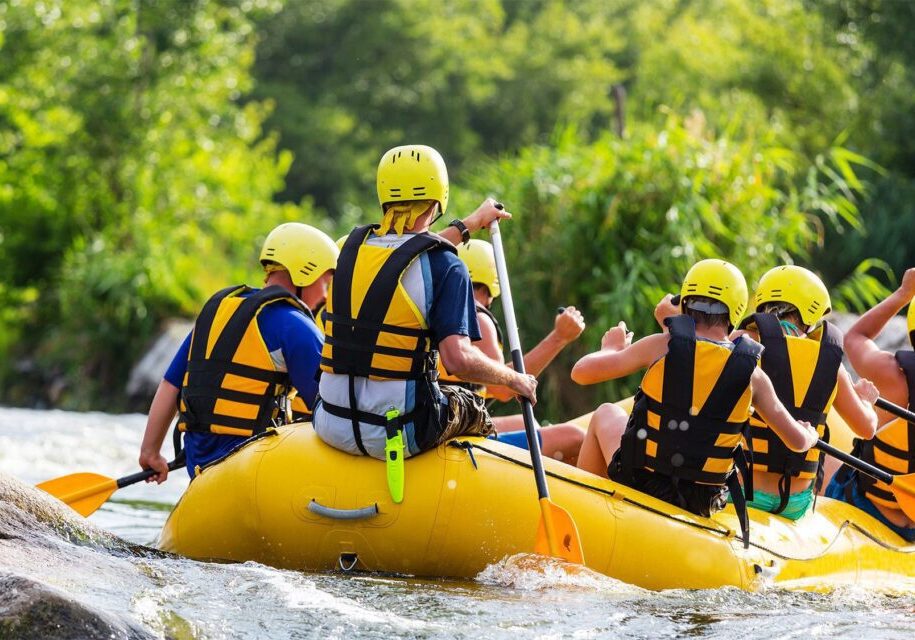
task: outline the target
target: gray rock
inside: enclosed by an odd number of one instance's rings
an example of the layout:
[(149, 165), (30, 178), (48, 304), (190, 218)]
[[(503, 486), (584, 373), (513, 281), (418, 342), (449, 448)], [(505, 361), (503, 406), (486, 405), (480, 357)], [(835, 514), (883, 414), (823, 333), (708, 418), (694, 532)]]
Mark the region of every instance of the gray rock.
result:
[(133, 623), (89, 606), (51, 587), (21, 576), (10, 574), (0, 574), (0, 640), (22, 640), (40, 638), (48, 640), (145, 640), (157, 637)]
[[(900, 350), (912, 349), (908, 333), (906, 320), (904, 316), (898, 315), (891, 320), (875, 340), (876, 344), (883, 350), (893, 353)], [(845, 332), (859, 319), (860, 315), (836, 312), (827, 317), (829, 321)], [(846, 357), (845, 365), (856, 379), (857, 376)]]
[(179, 319), (168, 320), (162, 331), (144, 355), (131, 370), (126, 386), (126, 392), (131, 398), (151, 397), (155, 392), (171, 360), (185, 338), (194, 326), (192, 321)]

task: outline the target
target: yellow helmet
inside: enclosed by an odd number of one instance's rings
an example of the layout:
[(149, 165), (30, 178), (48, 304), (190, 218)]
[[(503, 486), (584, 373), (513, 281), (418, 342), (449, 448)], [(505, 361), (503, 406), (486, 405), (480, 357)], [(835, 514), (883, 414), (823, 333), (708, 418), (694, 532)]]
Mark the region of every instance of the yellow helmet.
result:
[(489, 289), (491, 295), (494, 299), (500, 295), (500, 288), (494, 255), (494, 248), (488, 241), (477, 239), (472, 239), (466, 244), (458, 244), (458, 255), (466, 265), (470, 274), (471, 283), (480, 283), (486, 285)]
[(802, 322), (812, 328), (822, 317), (831, 311), (831, 302), (828, 290), (820, 278), (808, 269), (793, 265), (786, 265), (773, 268), (764, 274), (760, 280), (754, 296), (753, 306), (758, 312), (763, 304), (770, 302), (785, 302), (791, 304), (799, 311)]
[(339, 251), (333, 240), (326, 234), (318, 229), (307, 224), (290, 222), (279, 225), (269, 233), (263, 245), (260, 255), (260, 261), (267, 268), (269, 263), (279, 264), (289, 272), (292, 283), (297, 287), (309, 286), (328, 270), (335, 269)]
[(336, 240), (335, 244), (339, 250), (342, 250), (343, 246), (348, 238), (350, 234), (345, 234)]
[(687, 273), (682, 285), (680, 295), (682, 305), (684, 300), (691, 296), (704, 296), (721, 302), (727, 307), (731, 326), (737, 326), (746, 309), (748, 298), (748, 288), (744, 277), (737, 267), (725, 261), (717, 259), (707, 259), (694, 264)]
[(423, 145), (406, 145), (392, 148), (383, 155), (379, 164), (377, 175), (377, 191), (380, 204), (384, 205), (391, 202), (402, 202), (432, 200), (438, 202), (442, 213), (446, 212), (449, 196), (449, 184), (446, 166), (440, 154), (433, 148)]
[(909, 304), (907, 315), (907, 325), (911, 344), (915, 347), (915, 300), (911, 300)]

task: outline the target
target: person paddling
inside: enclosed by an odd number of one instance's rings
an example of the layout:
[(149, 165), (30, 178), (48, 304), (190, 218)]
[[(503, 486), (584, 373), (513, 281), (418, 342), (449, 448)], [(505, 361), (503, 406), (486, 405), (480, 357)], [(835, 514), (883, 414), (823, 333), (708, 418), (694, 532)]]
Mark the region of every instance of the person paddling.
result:
[[(873, 437), (878, 419), (872, 405), (878, 398), (877, 388), (865, 378), (854, 384), (843, 364), (842, 331), (822, 318), (832, 310), (828, 289), (817, 275), (801, 266), (787, 265), (773, 268), (761, 277), (753, 301), (754, 312), (740, 326), (764, 346), (761, 367), (772, 381), (778, 397), (795, 419), (807, 421), (815, 425), (821, 439), (829, 443), (827, 417), (832, 405), (855, 434), (867, 440)], [(797, 521), (814, 503), (814, 497), (823, 481), (824, 454), (814, 449), (801, 454), (791, 451), (755, 411), (750, 419), (750, 432), (752, 440), (754, 497), (749, 506)]]
[(185, 432), (184, 445), (188, 472), (193, 477), (199, 468), (222, 457), (252, 435), (286, 422), (291, 409), (288, 397), (296, 390), (303, 414), (310, 414), (317, 391), (317, 376), (322, 340), (311, 310), (323, 303), (336, 263), (338, 251), (332, 239), (314, 227), (299, 223), (285, 223), (269, 232), (259, 257), (266, 274), (263, 290), (237, 285), (221, 290), (209, 299), (195, 322), (195, 327), (176, 353), (152, 401), (139, 457), (139, 466), (159, 472), (147, 481), (163, 482), (168, 476), (168, 463), (161, 453), (162, 444), (177, 410), (179, 414), (178, 429)]
[[(623, 322), (605, 333), (601, 350), (581, 358), (572, 371), (572, 379), (580, 384), (592, 384), (625, 376), (646, 368), (630, 417), (616, 404), (603, 404), (593, 415), (579, 459), (579, 467), (634, 488), (699, 515), (708, 516), (724, 507), (730, 487), (739, 513), (745, 513), (734, 464), (743, 457), (740, 445), (752, 403), (790, 450), (804, 453), (817, 442), (817, 432), (806, 422), (797, 422), (779, 401), (768, 377), (757, 365), (763, 347), (745, 335), (732, 342), (727, 338), (747, 306), (748, 294), (745, 279), (735, 266), (721, 260), (702, 260), (689, 269), (681, 288), (681, 314), (664, 319), (666, 331), (633, 341)], [(614, 448), (624, 425), (619, 450)]]
[[(858, 319), (846, 334), (844, 344), (850, 363), (858, 374), (873, 380), (882, 398), (898, 405), (915, 408), (915, 351), (902, 349), (894, 354), (880, 349), (874, 341), (892, 317), (908, 304), (907, 323), (911, 345), (915, 346), (915, 304), (911, 303), (915, 295), (915, 268), (910, 268), (905, 273), (898, 289)], [(883, 483), (843, 465), (831, 480), (824, 495), (846, 501), (875, 517), (908, 541), (915, 542), (915, 521), (901, 510), (892, 491)], [(915, 425), (882, 411), (878, 412), (881, 425), (872, 441), (857, 440), (853, 454), (867, 462), (891, 474), (906, 474), (915, 472)]]
[[(482, 239), (472, 239), (458, 246), (458, 255), (468, 268), (482, 338), (473, 344), (495, 362), (504, 363), (502, 330), (498, 320), (491, 310), (492, 303), (501, 294), (492, 244)], [(553, 330), (535, 347), (524, 356), (525, 372), (538, 376), (566, 346), (577, 339), (586, 327), (582, 315), (574, 306), (569, 306), (556, 316)], [(537, 429), (543, 455), (574, 465), (584, 436), (584, 432), (573, 424), (556, 424)], [(528, 448), (522, 414), (492, 417), (498, 440), (524, 449)], [(440, 363), (440, 380), (442, 384), (463, 386), (486, 398), (507, 402), (515, 395), (509, 388), (468, 383), (448, 373)]]
[(488, 435), (494, 430), (481, 398), (466, 389), (438, 386), (436, 357), (439, 352), (447, 369), (474, 383), (503, 385), (535, 402), (537, 380), (491, 360), (471, 343), (480, 337), (469, 276), (453, 244), (469, 238), (469, 233), (510, 215), (489, 198), (469, 217), (455, 221), (440, 235), (429, 233), (430, 224), (448, 209), (449, 187), (446, 165), (437, 150), (423, 145), (393, 147), (382, 156), (377, 172), (377, 191), (383, 214), (380, 224), (357, 227), (346, 237), (324, 314), (326, 337), (321, 363), (320, 395), (313, 422), (318, 436), (332, 446), (355, 455), (366, 455), (388, 461), (389, 488), (396, 501), (402, 498), (403, 458), (423, 452), (459, 435)]

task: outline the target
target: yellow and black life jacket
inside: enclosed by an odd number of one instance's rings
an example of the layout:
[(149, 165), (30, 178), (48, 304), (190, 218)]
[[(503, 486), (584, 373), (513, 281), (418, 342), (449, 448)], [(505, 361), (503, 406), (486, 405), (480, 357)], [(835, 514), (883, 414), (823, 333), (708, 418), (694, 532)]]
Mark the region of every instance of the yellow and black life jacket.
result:
[[(837, 392), (838, 374), (843, 358), (843, 334), (835, 326), (825, 322), (807, 337), (786, 336), (775, 314), (757, 313), (747, 318), (741, 325), (743, 329), (755, 325), (764, 349), (761, 361), (762, 368), (771, 380), (778, 398), (796, 420), (806, 421), (815, 426), (821, 439), (829, 442), (829, 432), (826, 419)], [(819, 476), (823, 454), (814, 448), (805, 453), (797, 453), (790, 450), (772, 429), (768, 427), (759, 414), (754, 412), (750, 419), (754, 470), (779, 474), (784, 477), (778, 486), (782, 504), (773, 513), (781, 513), (788, 504), (793, 476), (807, 481)]]
[(258, 327), (257, 316), (266, 305), (277, 303), (289, 304), (311, 318), (310, 312), (300, 301), (280, 286), (270, 286), (245, 297), (252, 289), (243, 284), (221, 290), (208, 300), (196, 321), (191, 341), (187, 369), (180, 392), (178, 429), (182, 430), (248, 437), (282, 423), (285, 419), (284, 402), (289, 389), (289, 373), (277, 370)]
[[(915, 425), (901, 418), (897, 418), (877, 432), (874, 438), (866, 441), (858, 440), (855, 452), (865, 461), (891, 474), (904, 474), (915, 473)], [(899, 509), (898, 503), (887, 485), (862, 473), (857, 473), (859, 487), (872, 502), (894, 509)], [(911, 412), (915, 406), (915, 352), (911, 351), (896, 352), (896, 359), (906, 378), (909, 396), (908, 407)]]
[[(444, 384), (464, 387), (480, 395), (485, 397), (486, 393), (486, 386), (481, 384), (468, 382), (464, 381), (459, 378), (448, 373), (443, 363), (439, 360), (438, 364), (439, 376), (439, 381)], [(502, 328), (497, 318), (490, 309), (475, 301), (475, 308), (477, 313), (482, 313), (491, 319), (496, 329), (498, 346), (500, 352), (504, 352)]]
[[(412, 262), (426, 252), (446, 250), (456, 254), (454, 246), (445, 239), (431, 233), (418, 233), (395, 248), (367, 244), (366, 239), (379, 225), (367, 225), (355, 229), (350, 233), (340, 253), (324, 313), (325, 339), (320, 368), (327, 373), (349, 376), (349, 406), (336, 406), (322, 399), (322, 405), (329, 414), (351, 420), (358, 448), (367, 456), (359, 429), (359, 422), (393, 428), (412, 421), (419, 432), (425, 432), (424, 415), (435, 402), (431, 394), (437, 391), (437, 353), (433, 335), (427, 324), (424, 313), (417, 308), (400, 281)], [(418, 385), (415, 410), (399, 416), (394, 425), (384, 416), (358, 410), (354, 377), (364, 377), (374, 381), (397, 380), (425, 381), (430, 384)]]
[(746, 495), (752, 496), (752, 485), (741, 443), (746, 433), (752, 394), (750, 383), (763, 347), (745, 336), (730, 347), (696, 338), (693, 318), (681, 315), (668, 318), (664, 321), (669, 329), (668, 353), (649, 367), (636, 394), (633, 409), (621, 442), (619, 461), (624, 477), (639, 469), (656, 472), (670, 477), (674, 485), (684, 480), (700, 484), (729, 487), (745, 533), (745, 545), (749, 540), (744, 497), (734, 467), (738, 464), (744, 477)]
[[(755, 341), (745, 338), (737, 342), (733, 349), (712, 342), (696, 339), (694, 321), (685, 315), (666, 319), (670, 330), (668, 353), (649, 367), (637, 393), (631, 419), (634, 428), (623, 446), (629, 453), (622, 458), (624, 465), (657, 472), (702, 484), (724, 485), (734, 469), (734, 456), (740, 445), (750, 411), (751, 396), (750, 381), (763, 348)], [(644, 438), (636, 434), (644, 428)]]

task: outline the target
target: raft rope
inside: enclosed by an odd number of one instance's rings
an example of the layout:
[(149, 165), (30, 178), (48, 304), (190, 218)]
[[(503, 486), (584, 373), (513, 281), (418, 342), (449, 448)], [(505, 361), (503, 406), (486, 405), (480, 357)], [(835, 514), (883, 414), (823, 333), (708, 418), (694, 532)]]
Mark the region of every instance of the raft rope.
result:
[[(849, 528), (855, 530), (879, 546), (888, 550), (906, 554), (915, 552), (915, 545), (897, 546), (882, 541), (873, 534), (854, 522), (847, 520), (840, 525), (835, 537), (816, 555), (808, 557), (800, 557), (787, 555), (751, 540), (749, 545), (782, 560), (809, 561), (821, 557), (836, 543), (843, 532)], [(689, 520), (684, 520), (672, 514), (644, 504), (625, 496), (617, 498), (644, 510), (688, 526), (719, 535), (726, 538), (732, 537), (743, 542), (743, 537), (728, 529), (724, 529)], [(451, 441), (451, 445), (469, 451), (476, 448), (495, 457), (525, 468), (530, 469), (532, 465), (476, 443), (465, 441)], [(581, 487), (608, 496), (616, 496), (616, 491), (599, 487), (546, 470), (546, 475), (566, 483)]]

